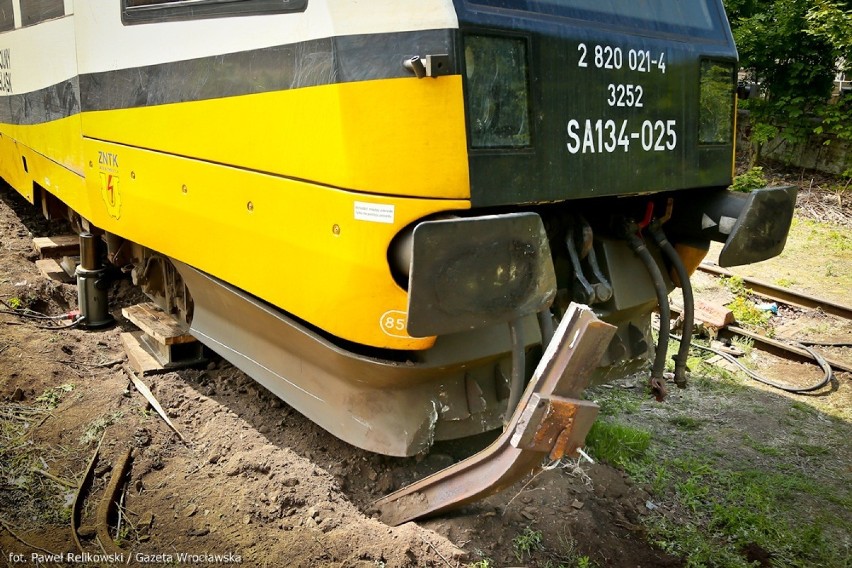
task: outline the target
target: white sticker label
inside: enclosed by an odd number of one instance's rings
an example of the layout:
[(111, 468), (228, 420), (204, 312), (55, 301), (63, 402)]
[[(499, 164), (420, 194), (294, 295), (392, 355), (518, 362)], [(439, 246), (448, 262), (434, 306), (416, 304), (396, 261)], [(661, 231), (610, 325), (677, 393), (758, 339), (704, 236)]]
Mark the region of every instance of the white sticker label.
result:
[(723, 234), (729, 234), (732, 232), (733, 228), (736, 223), (737, 219), (732, 217), (722, 216), (719, 223), (719, 232)]
[(357, 220), (373, 222), (394, 224), (395, 205), (369, 203), (356, 201), (354, 205), (354, 218)]

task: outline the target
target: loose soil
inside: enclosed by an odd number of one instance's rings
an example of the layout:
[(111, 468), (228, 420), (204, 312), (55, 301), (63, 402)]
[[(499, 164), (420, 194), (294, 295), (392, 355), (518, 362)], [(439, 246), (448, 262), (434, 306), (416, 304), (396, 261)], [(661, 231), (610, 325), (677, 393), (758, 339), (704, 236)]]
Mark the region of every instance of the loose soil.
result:
[[(104, 331), (42, 329), (13, 315), (0, 315), (0, 565), (18, 565), (13, 555), (78, 553), (71, 531), (71, 504), (92, 456), (98, 451), (91, 490), (85, 492), (80, 534), (83, 550), (93, 555), (104, 553), (92, 535), (98, 526), (97, 509), (121, 455), (132, 449), (130, 470), (122, 489), (120, 525), (112, 518), (112, 535), (130, 563), (184, 564), (177, 554), (236, 555), (245, 566), (457, 566), (477, 563), (481, 566), (574, 566), (585, 555), (599, 567), (681, 566), (683, 562), (648, 543), (642, 520), (660, 511), (660, 501), (619, 471), (603, 464), (570, 463), (531, 477), (499, 495), (445, 516), (392, 529), (372, 514), (371, 503), (376, 498), (454, 462), (488, 443), (490, 436), (438, 445), (427, 455), (409, 459), (388, 458), (358, 450), (334, 438), (283, 403), (225, 361), (211, 355), (206, 366), (144, 378), (186, 443), (181, 441), (130, 383), (118, 334), (135, 328), (120, 316), (120, 308), (144, 300), (118, 272), (110, 294), (110, 312), (117, 317), (117, 327)], [(56, 315), (76, 307), (76, 287), (44, 279), (35, 268), (31, 238), (64, 231), (48, 224), (12, 190), (0, 187), (0, 299)], [(767, 415), (740, 411), (718, 417), (722, 424), (756, 424)], [(848, 377), (841, 377), (827, 395), (849, 408)], [(695, 390), (677, 391), (667, 405), (695, 405)], [(541, 537), (527, 552), (518, 549), (527, 528)], [(776, 402), (781, 395), (759, 388), (756, 395)], [(848, 447), (832, 457), (848, 466)], [(641, 378), (614, 388), (635, 388)], [(739, 404), (728, 399), (724, 407), (732, 412)], [(647, 413), (661, 408), (648, 398)], [(839, 333), (848, 340), (851, 334), (847, 327)], [(199, 564), (215, 561), (196, 557)]]

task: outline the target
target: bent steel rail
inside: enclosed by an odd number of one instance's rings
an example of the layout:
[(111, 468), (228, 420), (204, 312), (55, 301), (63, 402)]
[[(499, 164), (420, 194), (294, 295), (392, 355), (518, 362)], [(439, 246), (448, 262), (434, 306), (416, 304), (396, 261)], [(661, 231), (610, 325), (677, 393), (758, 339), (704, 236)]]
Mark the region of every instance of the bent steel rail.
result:
[(582, 444), (597, 415), (598, 407), (594, 403), (579, 399), (615, 332), (615, 327), (598, 320), (588, 307), (572, 304), (547, 347), (508, 425), (498, 439), (485, 449), (464, 460), (378, 500), (373, 504), (387, 524), (396, 525), (425, 516), (435, 514), (473, 502), (503, 490), (530, 472), (540, 468), (545, 457), (555, 460), (575, 452)]

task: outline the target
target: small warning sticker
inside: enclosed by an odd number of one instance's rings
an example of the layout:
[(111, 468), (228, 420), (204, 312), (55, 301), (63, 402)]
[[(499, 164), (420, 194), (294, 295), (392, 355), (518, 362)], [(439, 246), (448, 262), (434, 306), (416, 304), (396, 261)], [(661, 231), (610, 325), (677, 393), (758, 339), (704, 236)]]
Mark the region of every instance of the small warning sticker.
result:
[(395, 209), (395, 205), (361, 202), (356, 201), (354, 205), (354, 218), (357, 220), (390, 224), (394, 223)]
[(122, 203), (121, 194), (119, 191), (119, 177), (111, 173), (103, 172), (99, 173), (101, 184), (101, 194), (109, 215), (116, 219), (120, 219), (121, 207)]

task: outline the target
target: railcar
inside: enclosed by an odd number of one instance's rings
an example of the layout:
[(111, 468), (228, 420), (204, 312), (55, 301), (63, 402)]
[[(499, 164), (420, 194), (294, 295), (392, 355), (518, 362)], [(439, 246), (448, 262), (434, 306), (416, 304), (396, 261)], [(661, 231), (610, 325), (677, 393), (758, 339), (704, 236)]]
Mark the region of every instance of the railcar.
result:
[(389, 455), (414, 455), (437, 441), (501, 427), (558, 320), (572, 302), (584, 304), (617, 329), (597, 366), (595, 380), (604, 380), (653, 358), (652, 378), (662, 391), (664, 354), (650, 341), (650, 314), (702, 258), (712, 240), (723, 242), (723, 265), (757, 262), (781, 252), (792, 215), (794, 191), (768, 188), (743, 196), (729, 193), (734, 157), (737, 55), (721, 0), (419, 0), (0, 0), (0, 176), (51, 219), (68, 219), (76, 229), (100, 236), (108, 261), (130, 272), (134, 281), (200, 340), (331, 433), (357, 446)]

